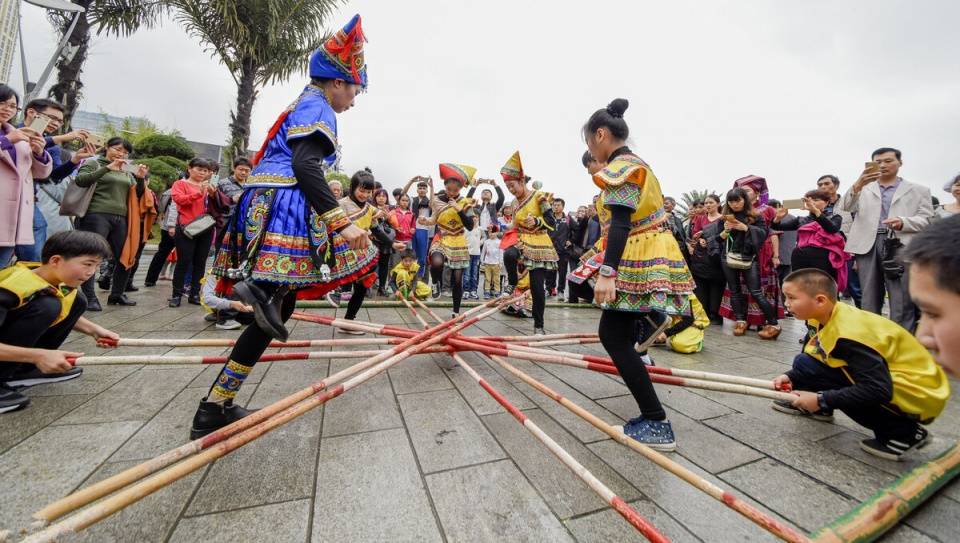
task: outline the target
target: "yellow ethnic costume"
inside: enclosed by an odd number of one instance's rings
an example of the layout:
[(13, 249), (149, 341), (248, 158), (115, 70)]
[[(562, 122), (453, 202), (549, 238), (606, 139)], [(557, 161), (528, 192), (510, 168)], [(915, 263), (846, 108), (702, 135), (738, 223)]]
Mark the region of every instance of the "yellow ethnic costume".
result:
[[(552, 227), (548, 225), (544, 218), (545, 213), (551, 213), (552, 194), (536, 190), (529, 193), (522, 201), (514, 200), (511, 206), (514, 211), (513, 226), (517, 233), (517, 241), (516, 245), (522, 257), (524, 265), (529, 269), (557, 269), (558, 255), (549, 236)], [(524, 174), (519, 152), (517, 150), (501, 169), (501, 175), (505, 181), (518, 181), (525, 183), (530, 179)], [(524, 223), (529, 217), (533, 217), (537, 225), (529, 229)]]
[[(473, 215), (473, 200), (469, 198), (459, 197), (454, 201), (444, 201), (440, 195), (435, 195), (430, 204), (433, 218), (437, 227), (437, 231), (428, 254), (440, 253), (444, 256), (446, 266), (452, 269), (465, 269), (469, 267), (470, 257), (465, 235), (465, 228), (459, 212), (463, 209), (467, 215)], [(461, 187), (471, 182), (477, 169), (464, 165), (445, 163), (440, 165), (440, 175), (443, 180), (456, 179), (461, 182)]]
[(609, 206), (623, 206), (631, 209), (631, 230), (619, 264), (616, 280), (617, 297), (615, 301), (606, 305), (606, 309), (637, 312), (659, 311), (671, 315), (690, 315), (690, 299), (694, 286), (693, 280), (676, 240), (663, 224), (667, 217), (663, 205), (663, 198), (659, 182), (649, 166), (635, 154), (627, 153), (615, 157), (605, 168), (594, 175), (593, 182), (602, 190), (595, 207), (604, 232), (593, 248), (581, 257), (581, 265), (567, 277), (576, 284), (588, 280), (595, 282), (595, 276), (603, 262), (611, 216)]
[(808, 324), (818, 330), (804, 346), (804, 352), (818, 361), (830, 367), (843, 370), (850, 382), (854, 382), (845, 368), (847, 362), (830, 356), (838, 341), (843, 339), (864, 345), (879, 354), (886, 362), (893, 384), (893, 404), (906, 414), (915, 417), (922, 423), (929, 423), (942, 412), (950, 395), (950, 386), (944, 372), (929, 353), (916, 338), (899, 325), (883, 317), (843, 303), (836, 303), (830, 321), (822, 329), (817, 321), (811, 319)]
[[(698, 299), (694, 294), (689, 296), (692, 313), (694, 320), (693, 324), (674, 335), (667, 338), (667, 347), (677, 353), (686, 354), (696, 353), (702, 351), (705, 332), (704, 331), (710, 324), (709, 318)], [(674, 322), (678, 321), (680, 317), (673, 317)]]
[(59, 315), (52, 325), (59, 323), (67, 317), (77, 297), (77, 289), (63, 286), (55, 287), (32, 271), (38, 267), (39, 263), (29, 263), (19, 262), (14, 265), (0, 270), (0, 289), (6, 290), (17, 296), (18, 304), (14, 309), (20, 308), (31, 300), (38, 293), (48, 294), (59, 299), (61, 303), (61, 309)]
[(419, 264), (415, 261), (408, 267), (401, 261), (390, 272), (396, 284), (397, 289), (408, 299), (412, 296), (422, 300), (430, 299), (431, 293), (430, 287), (423, 281), (417, 281), (415, 291), (410, 293), (410, 289), (414, 282), (420, 269)]

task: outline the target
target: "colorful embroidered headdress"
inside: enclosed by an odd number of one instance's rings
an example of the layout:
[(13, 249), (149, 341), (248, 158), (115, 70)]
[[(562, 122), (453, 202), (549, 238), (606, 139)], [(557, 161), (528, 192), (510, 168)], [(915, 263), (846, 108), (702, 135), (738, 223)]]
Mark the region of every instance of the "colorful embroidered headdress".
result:
[(734, 188), (741, 188), (748, 185), (757, 195), (758, 197), (757, 201), (758, 205), (766, 205), (769, 199), (769, 192), (765, 178), (753, 175), (748, 175), (748, 176), (735, 180)]
[(333, 35), (319, 48), (311, 56), (309, 66), (309, 74), (311, 78), (339, 79), (358, 84), (365, 88), (367, 84), (367, 72), (363, 50), (363, 45), (366, 40), (361, 25), (361, 18), (359, 14), (353, 17), (344, 27)]
[(440, 178), (445, 182), (448, 180), (452, 179), (460, 181), (461, 185), (467, 185), (472, 181), (477, 169), (474, 167), (466, 165), (450, 163), (443, 163), (439, 165)]
[(502, 168), (500, 173), (505, 181), (519, 180), (525, 182), (529, 179), (524, 174), (519, 151), (516, 151), (507, 161)]

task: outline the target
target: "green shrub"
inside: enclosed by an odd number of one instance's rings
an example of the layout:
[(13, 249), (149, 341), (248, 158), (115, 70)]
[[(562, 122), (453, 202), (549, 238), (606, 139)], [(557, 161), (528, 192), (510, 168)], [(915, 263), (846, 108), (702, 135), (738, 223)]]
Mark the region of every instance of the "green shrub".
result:
[(136, 160), (137, 163), (145, 164), (150, 170), (150, 188), (159, 194), (166, 190), (179, 176), (179, 171), (168, 163), (158, 158), (146, 158)]
[(153, 158), (164, 162), (179, 171), (187, 171), (188, 162), (172, 156), (158, 156)]
[(181, 160), (188, 161), (195, 157), (195, 153), (184, 138), (174, 135), (155, 134), (145, 137), (140, 141), (136, 148), (137, 156), (142, 157), (159, 157), (164, 156), (173, 157)]

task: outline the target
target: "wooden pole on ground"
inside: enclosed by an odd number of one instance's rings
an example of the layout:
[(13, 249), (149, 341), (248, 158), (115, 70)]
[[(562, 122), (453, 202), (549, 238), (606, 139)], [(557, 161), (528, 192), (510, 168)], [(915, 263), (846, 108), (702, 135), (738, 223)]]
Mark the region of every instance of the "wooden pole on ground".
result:
[[(223, 364), (227, 362), (230, 357), (220, 356), (162, 355), (120, 355), (116, 356), (83, 356), (75, 359), (67, 358), (74, 366), (119, 365), (164, 365)], [(343, 359), (356, 358), (368, 358), (384, 352), (380, 350), (364, 350), (360, 351), (325, 351), (278, 353), (268, 353), (261, 356), (257, 363), (283, 361), (324, 359), (339, 358)], [(435, 353), (452, 352), (453, 348), (446, 346), (437, 346), (424, 351), (428, 353)]]
[(797, 543), (809, 543), (810, 539), (752, 506), (736, 496), (724, 490), (664, 455), (628, 437), (583, 408), (521, 371), (498, 355), (489, 356), (504, 369), (582, 418), (618, 442), (637, 452), (673, 474), (731, 508), (774, 535), (786, 541)]
[(50, 522), (132, 483), (136, 482), (173, 463), (214, 446), (235, 435), (259, 424), (338, 382), (350, 377), (410, 348), (417, 347), (419, 342), (460, 322), (467, 322), (467, 317), (484, 308), (479, 306), (456, 318), (437, 325), (376, 356), (352, 366), (284, 398), (204, 437), (185, 444), (54, 502), (33, 514), (33, 518), (45, 522)]
[[(938, 490), (960, 475), (960, 442), (959, 442), (936, 458), (916, 467), (872, 496), (852, 510), (816, 532), (813, 537), (817, 543), (865, 543), (875, 541), (928, 499)], [(955, 535), (960, 534), (960, 529), (955, 523)]]
[(453, 358), (481, 387), (513, 416), (519, 423), (542, 443), (567, 467), (646, 538), (652, 542), (669, 542), (669, 540), (635, 510), (581, 464), (555, 441), (486, 381), (457, 353), (452, 353)]
[[(190, 339), (165, 339), (143, 338), (121, 338), (117, 340), (101, 339), (102, 343), (115, 347), (232, 347), (237, 343), (235, 339), (200, 338)], [(352, 345), (399, 344), (404, 340), (395, 338), (359, 338), (351, 339), (340, 338), (325, 340), (292, 340), (285, 342), (272, 341), (267, 348), (292, 348), (333, 347)]]

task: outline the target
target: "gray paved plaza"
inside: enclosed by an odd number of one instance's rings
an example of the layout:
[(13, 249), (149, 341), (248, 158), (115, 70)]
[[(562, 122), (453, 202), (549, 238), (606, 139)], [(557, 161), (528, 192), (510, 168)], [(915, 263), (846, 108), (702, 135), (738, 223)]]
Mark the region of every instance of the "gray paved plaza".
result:
[[(447, 356), (425, 355), (411, 358), (376, 378), (83, 532), (69, 541), (163, 541), (208, 543), (242, 541), (639, 541), (643, 538), (571, 473)], [(30, 408), (0, 416), (0, 479), (3, 485), (0, 529), (20, 530), (28, 524), (30, 513), (49, 502), (186, 442), (192, 414), (220, 366), (88, 366), (80, 379), (28, 389)], [(811, 531), (843, 513), (917, 463), (940, 453), (960, 437), (959, 403), (954, 399), (931, 429), (938, 440), (902, 464), (878, 459), (859, 451), (863, 430), (841, 415), (833, 425), (773, 412), (769, 401), (752, 397), (657, 385), (678, 437), (677, 461), (801, 530)], [(674, 541), (766, 541), (774, 538), (730, 510), (600, 432), (490, 362), (471, 352), (464, 357), (495, 387), (606, 484)], [(660, 365), (770, 378), (784, 371), (797, 349), (802, 325), (789, 319), (778, 342), (763, 342), (754, 335), (737, 339), (711, 326), (703, 353), (682, 356), (659, 349), (651, 351)], [(90, 318), (130, 338), (234, 338), (240, 333), (217, 331), (196, 306), (167, 309), (168, 281), (134, 294), (136, 308), (108, 308)], [(636, 415), (636, 404), (616, 378), (575, 368), (515, 362), (517, 366), (611, 424)], [(238, 399), (248, 407), (262, 407), (357, 361), (353, 360), (269, 362), (256, 366)], [(953, 482), (885, 539), (898, 542), (957, 541), (960, 536), (960, 484)], [(546, 332), (596, 331), (597, 310), (547, 308)], [(222, 348), (125, 348), (101, 352), (87, 336), (73, 336), (66, 348), (94, 354), (226, 354)], [(499, 315), (472, 327), (470, 334), (529, 334), (533, 322)], [(407, 310), (381, 309), (361, 310), (360, 320), (416, 326)], [(338, 338), (328, 326), (291, 321), (291, 339)], [(586, 353), (602, 353), (602, 347), (594, 345), (557, 348)], [(310, 311), (330, 315), (331, 309)]]

